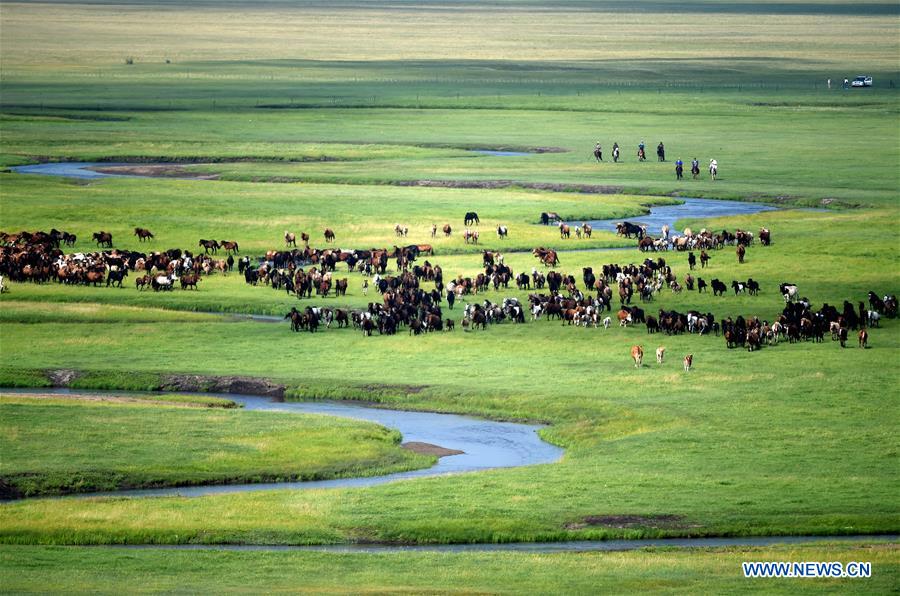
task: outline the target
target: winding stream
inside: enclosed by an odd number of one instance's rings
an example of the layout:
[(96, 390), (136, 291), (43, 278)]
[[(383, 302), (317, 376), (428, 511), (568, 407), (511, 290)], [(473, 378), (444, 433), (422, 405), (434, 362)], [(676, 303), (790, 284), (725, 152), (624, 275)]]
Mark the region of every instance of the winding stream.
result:
[[(681, 218), (710, 218), (737, 215), (745, 215), (774, 210), (777, 208), (764, 204), (739, 201), (691, 198), (682, 198), (683, 203), (678, 205), (652, 206), (649, 214), (634, 217), (586, 221), (595, 229), (615, 232), (617, 222), (627, 221), (641, 225), (646, 225), (649, 233), (658, 235), (662, 226), (667, 224), (676, 234), (675, 223)], [(115, 177), (138, 178), (161, 178), (156, 176), (133, 174), (116, 174), (99, 172), (92, 168), (140, 165), (151, 167), (175, 166), (184, 165), (176, 163), (144, 163), (88, 162), (51, 162), (11, 167), (11, 170), (17, 173), (67, 177), (83, 179), (95, 179)], [(524, 152), (506, 151), (472, 150), (473, 153), (495, 156), (526, 156), (534, 154)], [(207, 180), (210, 176), (198, 174), (197, 176), (181, 175), (171, 179), (186, 180)], [(583, 221), (569, 221), (568, 225), (579, 226)]]
[[(686, 218), (710, 218), (739, 215), (748, 215), (768, 211), (776, 210), (776, 208), (765, 204), (739, 201), (691, 198), (680, 198), (684, 203), (677, 205), (664, 205), (651, 207), (649, 214), (625, 218), (586, 221), (595, 229), (615, 232), (617, 223), (627, 221), (640, 225), (646, 225), (648, 234), (658, 236), (663, 225), (669, 225), (672, 234), (681, 234), (680, 230), (676, 230), (675, 224), (678, 220)], [(581, 221), (566, 222), (573, 226), (581, 225)]]
[[(155, 176), (132, 174), (117, 174), (100, 172), (91, 168), (103, 168), (133, 166), (181, 166), (187, 164), (158, 162), (154, 163), (96, 162), (49, 162), (45, 163), (17, 166), (9, 168), (14, 172), (22, 174), (30, 174), (67, 177), (81, 179), (120, 178), (164, 178), (160, 176)], [(195, 176), (179, 176), (174, 179), (182, 180), (206, 180), (209, 176), (199, 174)]]
[[(79, 494), (72, 497), (113, 496), (154, 497), (159, 496), (193, 496), (280, 489), (338, 488), (371, 486), (401, 480), (500, 468), (552, 463), (560, 459), (565, 451), (541, 440), (537, 433), (543, 427), (539, 425), (489, 421), (460, 415), (375, 408), (348, 402), (277, 402), (265, 397), (235, 394), (201, 394), (228, 398), (242, 405), (244, 410), (296, 413), (321, 414), (370, 421), (400, 431), (404, 442), (423, 442), (463, 451), (463, 454), (441, 457), (433, 467), (379, 476), (300, 482), (214, 485)], [(141, 396), (141, 392), (108, 392), (59, 389), (35, 390), (0, 389), (1, 393), (26, 395), (40, 393)]]
[[(323, 414), (371, 421), (399, 430), (406, 441), (422, 441), (466, 452), (441, 458), (432, 468), (372, 477), (339, 479), (322, 481), (256, 484), (221, 485), (81, 494), (71, 497), (108, 496), (148, 497), (171, 496), (194, 496), (278, 489), (365, 487), (406, 479), (427, 477), (497, 468), (553, 463), (563, 455), (563, 450), (540, 440), (537, 432), (542, 426), (488, 421), (457, 415), (372, 408), (352, 403), (324, 402), (277, 402), (263, 397), (234, 394), (204, 394), (229, 398), (244, 405), (244, 409), (277, 412)], [(686, 538), (528, 543), (486, 543), (415, 545), (369, 544), (303, 545), (298, 546), (213, 544), (149, 545), (108, 545), (118, 549), (219, 550), (242, 551), (315, 551), (339, 553), (436, 552), (512, 552), (535, 553), (623, 551), (654, 547), (679, 548), (700, 548), (810, 543), (820, 541), (837, 542), (854, 541), (896, 543), (900, 535), (848, 535), (844, 536), (783, 536)], [(140, 392), (71, 391), (66, 389), (0, 389), (1, 393), (25, 395), (39, 393), (102, 395), (147, 395)], [(70, 548), (96, 548), (83, 546), (74, 546)]]

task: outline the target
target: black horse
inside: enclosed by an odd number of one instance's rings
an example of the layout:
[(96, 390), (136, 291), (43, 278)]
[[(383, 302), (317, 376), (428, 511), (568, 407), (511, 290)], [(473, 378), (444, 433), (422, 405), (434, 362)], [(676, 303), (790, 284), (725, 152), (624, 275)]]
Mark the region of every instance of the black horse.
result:
[(643, 229), (641, 226), (634, 224), (630, 222), (624, 222), (617, 225), (617, 233), (626, 237), (629, 238), (633, 235), (637, 236), (638, 240), (643, 238)]
[(468, 226), (472, 224), (479, 224), (480, 220), (478, 214), (475, 212), (466, 212), (464, 220), (464, 226)]

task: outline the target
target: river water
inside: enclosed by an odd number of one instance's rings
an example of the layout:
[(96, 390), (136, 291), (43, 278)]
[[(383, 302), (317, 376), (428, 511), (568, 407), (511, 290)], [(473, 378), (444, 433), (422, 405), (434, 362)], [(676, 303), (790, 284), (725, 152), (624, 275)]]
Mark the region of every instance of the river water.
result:
[[(319, 414), (370, 421), (400, 431), (404, 442), (422, 442), (465, 452), (463, 454), (441, 457), (434, 467), (379, 476), (300, 482), (216, 485), (79, 494), (74, 496), (129, 496), (144, 497), (167, 496), (193, 496), (278, 489), (338, 488), (371, 486), (399, 480), (557, 462), (563, 455), (563, 450), (540, 439), (537, 432), (543, 427), (539, 425), (493, 421), (458, 415), (377, 408), (350, 402), (279, 402), (260, 396), (232, 394), (202, 394), (230, 399), (243, 405), (242, 409), (287, 414), (298, 413)], [(101, 395), (128, 395), (140, 397), (141, 392), (108, 392), (59, 389), (33, 390), (0, 389), (3, 394), (47, 393)]]

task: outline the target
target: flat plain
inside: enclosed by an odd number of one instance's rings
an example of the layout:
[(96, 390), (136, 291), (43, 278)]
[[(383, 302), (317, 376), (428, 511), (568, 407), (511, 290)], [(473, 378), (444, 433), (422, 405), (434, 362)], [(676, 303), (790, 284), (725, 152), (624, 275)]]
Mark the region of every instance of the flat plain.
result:
[[(563, 2), (332, 3), (252, 2), (4, 3), (0, 26), (0, 166), (60, 160), (171, 164), (169, 172), (213, 179), (141, 178), (68, 179), (0, 172), (0, 231), (64, 229), (79, 236), (71, 251), (96, 251), (91, 233), (110, 230), (116, 248), (134, 250), (196, 249), (199, 238), (234, 239), (254, 259), (284, 246), (284, 231), (310, 232), (312, 245), (324, 249), (323, 228), (334, 228), (340, 248), (361, 249), (430, 243), (446, 276), (475, 276), (481, 269), (481, 250), (502, 251), (514, 273), (542, 267), (529, 251), (538, 245), (560, 250), (559, 271), (581, 279), (582, 268), (664, 257), (680, 281), (689, 270), (685, 252), (641, 254), (632, 240), (607, 232), (562, 241), (556, 227), (539, 225), (540, 212), (555, 211), (568, 220), (638, 219), (651, 207), (694, 197), (763, 202), (780, 208), (755, 215), (680, 220), (676, 229), (772, 229), (772, 246), (751, 245), (744, 265), (727, 246), (695, 277), (760, 281), (760, 296), (663, 291), (646, 308), (775, 319), (785, 305), (778, 284), (794, 282), (815, 307), (898, 293), (900, 156), (897, 11), (895, 3)], [(900, 528), (897, 497), (898, 323), (884, 317), (865, 350), (831, 341), (784, 343), (748, 353), (715, 336), (648, 334), (645, 327), (583, 328), (546, 320), (490, 325), (487, 330), (367, 337), (353, 328), (291, 334), (288, 325), (237, 319), (221, 313), (283, 316), (293, 305), (359, 309), (380, 298), (341, 265), (335, 276), (350, 281), (347, 296), (304, 299), (220, 273), (204, 276), (197, 290), (137, 291), (130, 276), (124, 288), (12, 282), (0, 301), (0, 386), (44, 387), (64, 369), (79, 389), (147, 390), (171, 374), (261, 378), (286, 385), (289, 399), (357, 399), (395, 407), (549, 423), (541, 437), (567, 450), (556, 464), (399, 482), (370, 488), (264, 492), (193, 498), (27, 499), (0, 504), (3, 577), (18, 592), (61, 588), (76, 573), (78, 591), (108, 590), (113, 573), (155, 592), (200, 583), (198, 555), (223, 590), (304, 585), (309, 590), (376, 591), (387, 586), (413, 591), (570, 591), (739, 591), (757, 588), (739, 577), (740, 560), (874, 560), (873, 581), (772, 584), (765, 588), (879, 591), (897, 585), (896, 548), (871, 544), (551, 555), (501, 554), (368, 554), (87, 550), (48, 545), (177, 544), (467, 543), (691, 536), (896, 534)], [(168, 431), (105, 462), (107, 478), (129, 468), (132, 480), (157, 479), (165, 445), (197, 458), (175, 483), (213, 472), (259, 478), (310, 473), (343, 474), (322, 459), (341, 453), (340, 471), (424, 464), (397, 448), (390, 430), (363, 430), (370, 451), (345, 448), (353, 437), (342, 423), (291, 421), (305, 441), (286, 443), (283, 425), (251, 412), (141, 404), (29, 404), (25, 398), (3, 398), (0, 413), (3, 441), (21, 451), (0, 463), (3, 480), (24, 472), (88, 471), (85, 461), (129, 440), (121, 421)], [(64, 436), (75, 412), (101, 419), (77, 455), (43, 441)], [(512, 287), (468, 297), (445, 315), (459, 323), (464, 303), (529, 295)], [(461, 236), (465, 211), (480, 213), (480, 245), (466, 245)], [(701, 160), (701, 180), (675, 180), (673, 160)], [(874, 76), (874, 88), (842, 90), (840, 82), (861, 73)], [(220, 458), (257, 432), (263, 449)], [(628, 353), (635, 343), (645, 346), (645, 366), (635, 370)], [(139, 225), (155, 232), (153, 243), (140, 243), (131, 231)], [(648, 362), (657, 344), (670, 355), (662, 365)], [(203, 442), (194, 440), (199, 417), (211, 426)], [(430, 226), (447, 224), (455, 231), (432, 239)], [(609, 163), (613, 141), (622, 146), (622, 163)], [(663, 140), (668, 161), (656, 163), (653, 148)], [(715, 157), (720, 179), (710, 180), (704, 166)], [(634, 159), (640, 140), (648, 146), (648, 162)], [(597, 141), (605, 147), (603, 164), (590, 154)], [(694, 371), (683, 373), (680, 358), (694, 356)], [(407, 238), (395, 237), (396, 224), (410, 227)], [(511, 151), (525, 155), (490, 155), (475, 150)]]

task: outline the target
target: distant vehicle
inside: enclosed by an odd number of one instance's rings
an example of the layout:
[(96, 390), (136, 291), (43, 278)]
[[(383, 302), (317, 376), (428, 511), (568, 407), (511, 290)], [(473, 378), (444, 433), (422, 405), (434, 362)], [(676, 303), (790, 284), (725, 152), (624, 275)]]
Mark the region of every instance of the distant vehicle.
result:
[(855, 78), (851, 83), (851, 87), (869, 87), (873, 85), (873, 80), (871, 76), (866, 76), (860, 75)]

